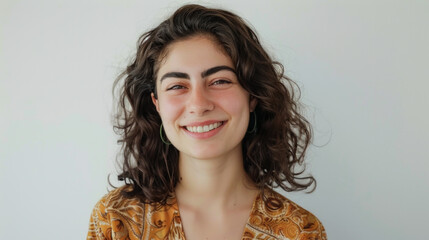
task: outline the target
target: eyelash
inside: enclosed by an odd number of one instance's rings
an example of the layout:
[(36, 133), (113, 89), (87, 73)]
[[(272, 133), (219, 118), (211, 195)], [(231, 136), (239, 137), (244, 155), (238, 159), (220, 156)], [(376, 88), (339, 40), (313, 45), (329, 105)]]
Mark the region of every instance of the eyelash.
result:
[[(210, 84), (211, 85), (216, 85), (227, 84), (231, 84), (232, 82), (228, 80), (222, 79), (218, 80), (217, 80)], [(167, 91), (171, 90), (175, 90), (184, 89), (185, 87), (181, 85), (176, 85), (172, 86), (168, 88), (167, 87)]]
[(167, 88), (167, 91), (172, 90), (174, 90), (183, 89), (184, 87), (180, 85), (175, 85), (169, 88)]
[(210, 84), (211, 85), (227, 84), (231, 84), (231, 81), (223, 79), (218, 79), (220, 80), (217, 80)]

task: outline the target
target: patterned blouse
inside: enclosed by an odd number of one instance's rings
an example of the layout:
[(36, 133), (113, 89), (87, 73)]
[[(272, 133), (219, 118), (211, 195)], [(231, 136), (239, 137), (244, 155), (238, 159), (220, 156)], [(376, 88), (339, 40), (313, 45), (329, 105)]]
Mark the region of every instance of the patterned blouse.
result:
[[(137, 199), (130, 199), (123, 197), (120, 193), (123, 187), (114, 190), (107, 194), (96, 204), (91, 215), (87, 240), (97, 239), (98, 240), (143, 240), (174, 239), (185, 240), (185, 236), (182, 227), (178, 206), (174, 198), (170, 198), (165, 206), (157, 207), (152, 204), (143, 204)], [(250, 215), (244, 229), (242, 240), (259, 239), (320, 240), (326, 240), (327, 238), (324, 228), (319, 220), (312, 214), (273, 190), (267, 189), (266, 193), (267, 200), (264, 202), (262, 198), (262, 194), (258, 195), (253, 204)]]

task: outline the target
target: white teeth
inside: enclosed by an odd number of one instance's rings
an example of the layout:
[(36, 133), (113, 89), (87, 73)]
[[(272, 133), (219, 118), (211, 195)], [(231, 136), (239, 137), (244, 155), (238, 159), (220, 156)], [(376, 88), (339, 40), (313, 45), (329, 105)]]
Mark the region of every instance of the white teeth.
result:
[(201, 126), (186, 126), (186, 129), (191, 132), (195, 132), (200, 133), (207, 132), (219, 127), (222, 123), (221, 122), (217, 122), (209, 125)]

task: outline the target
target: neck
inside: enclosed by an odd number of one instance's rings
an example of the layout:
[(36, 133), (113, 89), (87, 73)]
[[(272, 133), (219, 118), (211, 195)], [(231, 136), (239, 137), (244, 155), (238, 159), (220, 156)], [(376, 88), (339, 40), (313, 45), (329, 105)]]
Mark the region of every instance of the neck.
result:
[(231, 156), (214, 159), (196, 159), (181, 155), (179, 159), (179, 170), (181, 178), (176, 188), (176, 196), (181, 205), (191, 205), (197, 207), (205, 207), (209, 206), (226, 208), (233, 207), (243, 201), (250, 195), (254, 194), (255, 190), (251, 180), (247, 176), (244, 170), (241, 151)]

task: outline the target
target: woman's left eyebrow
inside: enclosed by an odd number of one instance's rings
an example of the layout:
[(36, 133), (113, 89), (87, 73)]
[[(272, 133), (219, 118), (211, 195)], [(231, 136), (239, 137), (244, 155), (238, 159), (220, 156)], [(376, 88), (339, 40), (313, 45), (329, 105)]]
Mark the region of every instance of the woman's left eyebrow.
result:
[(227, 70), (233, 72), (235, 75), (235, 70), (233, 68), (223, 65), (219, 66), (218, 66), (210, 68), (206, 70), (201, 73), (201, 77), (204, 78), (215, 73), (223, 70)]
[[(221, 65), (222, 66), (217, 66), (210, 68), (206, 70), (201, 73), (201, 77), (204, 78), (208, 76), (216, 73), (223, 70), (227, 70), (233, 72), (235, 75), (235, 70), (229, 66)], [(179, 72), (168, 72), (162, 76), (160, 80), (161, 82), (166, 78), (172, 77), (173, 78), (177, 78), (190, 79), (190, 77), (187, 73)]]

